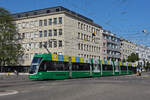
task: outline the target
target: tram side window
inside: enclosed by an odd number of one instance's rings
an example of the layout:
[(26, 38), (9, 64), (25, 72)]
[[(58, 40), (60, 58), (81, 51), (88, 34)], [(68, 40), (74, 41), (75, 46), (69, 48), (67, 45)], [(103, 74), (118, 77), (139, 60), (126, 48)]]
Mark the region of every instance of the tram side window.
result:
[(79, 69), (79, 65), (75, 63), (72, 63), (72, 71), (77, 71)]
[(113, 67), (110, 65), (103, 65), (103, 70), (113, 70)]
[(121, 70), (127, 70), (127, 67), (125, 66), (121, 66)]
[(59, 62), (47, 61), (43, 61), (40, 66), (39, 69), (39, 71), (65, 71), (69, 70), (69, 63), (67, 62)]
[(72, 70), (75, 71), (85, 71), (90, 70), (90, 64), (88, 63), (72, 63)]
[(68, 71), (69, 69), (69, 63), (67, 62), (58, 62), (50, 61), (52, 62), (48, 62), (47, 66), (47, 70), (50, 71)]
[(69, 63), (68, 62), (64, 62), (64, 67), (65, 71), (69, 71)]
[(131, 70), (133, 69), (132, 66), (129, 66), (128, 69)]
[(55, 67), (56, 67), (56, 71), (64, 71), (65, 67), (63, 62), (53, 62)]
[(56, 70), (55, 63), (54, 65), (52, 61), (48, 61), (50, 62), (47, 62), (47, 71), (56, 71)]

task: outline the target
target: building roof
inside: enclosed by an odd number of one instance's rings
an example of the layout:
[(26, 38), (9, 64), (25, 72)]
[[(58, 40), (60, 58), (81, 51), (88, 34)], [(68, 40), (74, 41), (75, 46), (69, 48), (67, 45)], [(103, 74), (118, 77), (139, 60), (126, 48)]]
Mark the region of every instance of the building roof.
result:
[(100, 25), (96, 24), (95, 24), (93, 20), (82, 15), (68, 9), (61, 6), (55, 6), (57, 7), (46, 8), (44, 9), (34, 10), (26, 12), (24, 12), (13, 14), (12, 15), (15, 19), (16, 20), (27, 18), (32, 17), (43, 15), (52, 14), (60, 13), (64, 13), (72, 16), (78, 19), (86, 22), (90, 24), (92, 24), (100, 28), (102, 28)]

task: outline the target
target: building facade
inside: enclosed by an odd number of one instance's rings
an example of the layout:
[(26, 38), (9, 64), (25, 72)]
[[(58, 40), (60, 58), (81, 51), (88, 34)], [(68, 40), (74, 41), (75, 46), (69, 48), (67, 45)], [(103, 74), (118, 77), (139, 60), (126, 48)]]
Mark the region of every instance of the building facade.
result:
[(136, 53), (136, 44), (133, 43), (127, 40), (123, 39), (121, 39), (121, 60), (127, 60), (129, 55), (131, 55), (131, 53)]
[(115, 35), (108, 31), (104, 30), (103, 31), (103, 53), (104, 59), (110, 60), (111, 59), (116, 60), (120, 60), (121, 55), (120, 50), (120, 38), (119, 38)]
[(14, 14), (12, 15), (15, 19), (15, 23), (17, 27), (17, 29), (20, 34), (20, 41), (24, 50), (24, 55), (20, 58), (21, 65), (27, 66), (31, 64), (31, 61), (35, 53), (47, 53), (46, 49), (43, 46), (43, 45), (48, 48), (48, 49), (51, 53), (60, 54), (71, 56), (77, 56), (89, 58), (102, 58), (102, 43), (103, 45), (102, 36), (102, 27), (96, 24), (90, 19), (72, 11), (60, 6), (56, 7), (37, 10), (26, 12)]
[(136, 53), (138, 54), (139, 58), (139, 64), (143, 66), (144, 64), (144, 62), (150, 62), (150, 47), (148, 47), (144, 45), (137, 45), (136, 48)]

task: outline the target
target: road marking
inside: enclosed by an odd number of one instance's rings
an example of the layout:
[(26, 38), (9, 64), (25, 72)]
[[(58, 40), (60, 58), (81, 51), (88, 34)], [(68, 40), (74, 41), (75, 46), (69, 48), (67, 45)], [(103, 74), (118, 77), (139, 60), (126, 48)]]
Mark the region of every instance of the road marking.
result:
[(26, 90), (19, 92), (21, 93), (25, 93), (30, 92), (32, 91)]
[(6, 90), (4, 91), (0, 91), (0, 96), (3, 96), (16, 94), (19, 92), (15, 90)]

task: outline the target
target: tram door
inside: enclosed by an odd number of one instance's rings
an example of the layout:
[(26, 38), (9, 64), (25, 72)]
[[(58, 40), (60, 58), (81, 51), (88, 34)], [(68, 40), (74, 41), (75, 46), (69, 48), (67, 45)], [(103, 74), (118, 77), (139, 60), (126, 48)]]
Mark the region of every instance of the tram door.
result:
[(89, 69), (90, 73), (90, 76), (92, 76), (92, 68), (90, 60), (92, 60), (88, 58), (84, 58), (84, 63), (90, 64), (89, 68), (90, 66), (90, 71)]
[(69, 78), (72, 78), (72, 66), (71, 57), (69, 57)]
[(119, 64), (116, 60), (115, 63), (115, 72), (119, 72)]
[(98, 61), (98, 59), (94, 59), (93, 62), (93, 72), (100, 72), (100, 67)]

